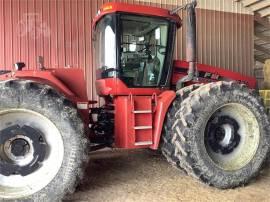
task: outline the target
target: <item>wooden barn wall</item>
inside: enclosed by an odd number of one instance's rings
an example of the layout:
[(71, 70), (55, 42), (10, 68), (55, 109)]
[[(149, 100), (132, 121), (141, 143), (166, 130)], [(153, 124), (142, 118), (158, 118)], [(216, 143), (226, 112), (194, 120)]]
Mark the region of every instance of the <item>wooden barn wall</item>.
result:
[[(37, 56), (43, 56), (45, 60), (45, 66), (52, 68), (67, 67), (84, 69), (87, 80), (89, 99), (96, 99), (96, 94), (94, 88), (94, 84), (95, 76), (93, 68), (91, 41), (91, 24), (93, 18), (102, 4), (109, 1), (93, 0), (0, 0), (0, 69), (10, 69), (15, 62), (22, 61), (26, 63), (28, 69), (35, 69), (37, 65)], [(252, 75), (254, 62), (253, 55), (253, 16), (246, 14), (239, 14), (231, 12), (217, 11), (202, 9), (198, 9), (198, 62), (213, 65), (240, 72), (247, 75)], [(141, 4), (155, 6), (172, 9), (182, 1), (171, 0), (161, 1), (148, 1), (122, 0), (122, 2)], [(183, 29), (179, 30), (177, 36), (175, 52), (175, 58), (181, 59), (185, 59), (185, 24)]]

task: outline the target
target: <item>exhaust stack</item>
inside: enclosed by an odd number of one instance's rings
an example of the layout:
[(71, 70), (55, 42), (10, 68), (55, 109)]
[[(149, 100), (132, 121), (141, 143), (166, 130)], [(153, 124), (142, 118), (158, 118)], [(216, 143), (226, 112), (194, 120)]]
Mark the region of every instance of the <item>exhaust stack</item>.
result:
[(189, 64), (188, 75), (184, 77), (180, 80), (177, 83), (177, 89), (182, 87), (182, 84), (189, 81), (197, 80), (198, 75), (197, 66), (197, 56), (196, 49), (197, 51), (196, 38), (196, 12), (195, 10), (197, 5), (197, 1), (193, 0), (191, 3), (187, 4), (184, 8), (186, 9), (187, 13), (187, 31), (186, 36), (187, 34), (186, 43), (186, 59)]
[(186, 9), (187, 11), (187, 29), (186, 48), (186, 58), (188, 63), (189, 61), (189, 65), (188, 76), (189, 74), (192, 80), (195, 75), (196, 77), (196, 71), (197, 71), (196, 67), (197, 57), (196, 48), (197, 50), (196, 41), (196, 14), (195, 10), (197, 3), (196, 1), (191, 2), (193, 3), (188, 4)]

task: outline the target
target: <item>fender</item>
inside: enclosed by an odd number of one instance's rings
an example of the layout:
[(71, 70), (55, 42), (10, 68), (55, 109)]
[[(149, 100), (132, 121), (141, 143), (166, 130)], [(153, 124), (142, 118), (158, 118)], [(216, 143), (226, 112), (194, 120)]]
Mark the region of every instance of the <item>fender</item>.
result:
[(85, 127), (86, 133), (89, 133), (89, 104), (93, 104), (94, 102), (88, 100), (86, 88), (86, 84), (83, 71), (79, 69), (62, 69), (57, 69), (35, 70), (29, 70), (13, 71), (0, 75), (0, 80), (3, 81), (13, 79), (19, 79), (36, 81), (36, 82), (48, 85), (52, 87), (64, 95), (72, 102), (75, 104), (82, 119), (84, 123)]
[(0, 75), (0, 80), (9, 80), (13, 78), (16, 79), (20, 79), (31, 80), (51, 86), (56, 89), (63, 94), (73, 102), (75, 103), (80, 102), (88, 102), (86, 87), (86, 84), (83, 71), (79, 69), (47, 69), (42, 71), (38, 70), (30, 70), (14, 71), (4, 74)]
[(155, 112), (154, 121), (153, 141), (153, 145), (150, 146), (151, 149), (156, 150), (158, 149), (159, 145), (164, 122), (168, 109), (174, 100), (176, 96), (176, 95), (175, 91), (165, 91), (158, 96), (157, 100), (157, 104)]

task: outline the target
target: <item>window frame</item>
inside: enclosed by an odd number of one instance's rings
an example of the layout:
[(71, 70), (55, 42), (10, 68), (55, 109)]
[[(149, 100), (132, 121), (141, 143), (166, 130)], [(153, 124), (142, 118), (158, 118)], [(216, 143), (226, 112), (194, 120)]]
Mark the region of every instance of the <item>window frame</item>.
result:
[[(111, 16), (115, 17), (115, 21), (114, 25), (116, 30), (115, 29), (116, 41), (116, 62), (115, 77), (110, 77), (106, 76), (101, 72), (98, 70), (102, 67), (99, 67), (95, 66), (94, 68), (96, 71), (96, 78), (98, 79), (115, 78), (119, 78), (129, 88), (166, 88), (170, 87), (171, 83), (172, 70), (173, 66), (173, 58), (175, 43), (175, 39), (177, 27), (177, 22), (171, 19), (156, 16), (146, 15), (139, 15), (131, 13), (121, 12), (117, 12), (115, 13), (110, 13), (103, 16), (100, 20), (100, 21), (105, 17), (108, 15), (113, 15)], [(131, 86), (126, 84), (124, 80), (121, 77), (121, 44), (122, 30), (121, 15), (129, 15), (136, 16), (140, 17), (140, 16), (158, 19), (161, 20), (167, 20), (168, 22), (167, 48), (163, 66), (162, 69), (161, 78), (158, 84), (157, 85), (149, 86), (137, 86), (133, 85)], [(97, 25), (95, 28), (96, 29)]]

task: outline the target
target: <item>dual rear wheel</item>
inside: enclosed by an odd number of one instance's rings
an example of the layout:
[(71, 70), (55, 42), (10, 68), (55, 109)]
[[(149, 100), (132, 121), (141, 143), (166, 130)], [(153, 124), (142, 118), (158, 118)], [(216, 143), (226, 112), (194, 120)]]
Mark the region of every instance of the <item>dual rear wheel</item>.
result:
[(203, 85), (190, 86), (180, 90), (177, 98), (171, 107), (168, 114), (164, 129), (162, 152), (173, 165), (184, 170), (190, 175), (203, 182), (219, 188), (232, 188), (249, 182), (252, 178), (258, 174), (266, 159), (269, 151), (270, 137), (269, 121), (259, 97), (244, 85), (231, 82), (219, 82)]

